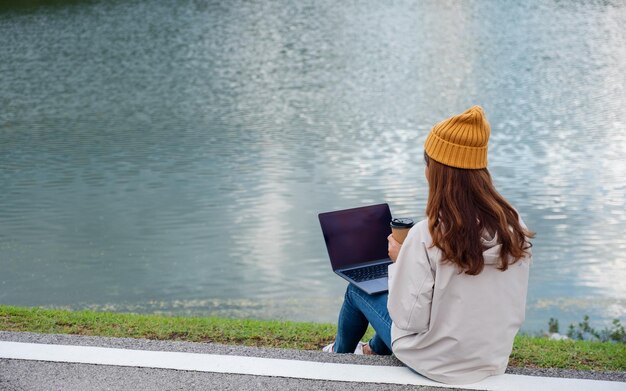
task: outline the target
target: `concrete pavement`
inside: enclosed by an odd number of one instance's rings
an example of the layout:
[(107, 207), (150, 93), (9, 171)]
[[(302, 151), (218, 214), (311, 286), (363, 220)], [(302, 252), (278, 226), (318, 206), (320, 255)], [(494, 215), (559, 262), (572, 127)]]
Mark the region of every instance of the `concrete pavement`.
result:
[[(112, 365), (102, 365), (9, 359), (0, 359), (0, 390), (44, 390), (159, 389), (175, 390), (180, 389), (224, 389), (228, 390), (267, 389), (277, 390), (284, 389), (345, 389), (433, 390), (441, 388), (430, 385), (423, 386), (354, 382), (347, 382), (229, 373), (222, 373), (142, 367), (123, 367)], [(206, 356), (213, 355), (240, 357), (244, 360), (248, 357), (300, 361), (300, 364), (312, 365), (316, 363), (357, 364), (362, 368), (370, 366), (385, 366), (390, 372), (395, 367), (402, 367), (401, 363), (393, 357), (379, 357), (329, 354), (318, 352), (278, 349), (265, 349), (237, 346), (169, 341), (158, 341), (122, 338), (112, 338), (26, 333), (0, 332), (0, 341), (7, 341), (57, 345), (76, 346), (93, 346), (132, 350), (121, 351), (127, 359), (132, 351), (149, 352), (153, 351), (202, 353)], [(598, 372), (517, 369), (511, 368), (508, 373), (539, 376), (580, 378), (626, 382), (626, 372), (602, 373)], [(626, 383), (601, 383), (621, 389), (626, 389)], [(328, 365), (320, 372), (331, 373)], [(337, 367), (341, 369), (357, 367), (353, 365)]]

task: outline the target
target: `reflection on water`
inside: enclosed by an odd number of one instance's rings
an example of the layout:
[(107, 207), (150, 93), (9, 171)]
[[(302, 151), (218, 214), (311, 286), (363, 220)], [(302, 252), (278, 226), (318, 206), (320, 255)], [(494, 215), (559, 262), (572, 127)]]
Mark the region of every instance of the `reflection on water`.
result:
[(426, 194), (421, 145), (432, 124), (479, 102), (491, 121), (490, 168), (499, 189), (521, 212), (536, 235), (526, 329), (544, 328), (549, 317), (560, 317), (562, 325), (588, 314), (594, 319), (606, 320), (626, 314), (625, 202), (626, 198), (626, 29), (626, 6), (621, 3), (586, 4), (553, 2), (397, 2), (393, 4), (318, 2), (303, 4), (280, 1), (211, 3), (189, 0), (173, 5), (155, 1), (58, 1), (0, 8), (0, 303), (110, 309), (335, 321), (345, 284), (331, 273), (316, 216), (321, 211), (387, 201), (396, 215), (423, 217)]

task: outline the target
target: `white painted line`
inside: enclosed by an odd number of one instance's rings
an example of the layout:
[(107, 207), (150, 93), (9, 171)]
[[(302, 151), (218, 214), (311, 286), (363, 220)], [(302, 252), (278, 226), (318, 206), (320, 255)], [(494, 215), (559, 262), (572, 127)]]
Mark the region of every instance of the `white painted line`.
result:
[(321, 380), (416, 385), (448, 388), (459, 387), (475, 390), (505, 390), (509, 391), (526, 390), (572, 391), (576, 390), (595, 391), (626, 391), (626, 383), (592, 380), (540, 377), (505, 374), (488, 378), (478, 383), (452, 386), (434, 382), (414, 373), (405, 367), (326, 363), (320, 362), (237, 356), (192, 353), (136, 350), (83, 346), (25, 343), (18, 342), (0, 341), (0, 358), (121, 366), (142, 367), (251, 375), (282, 377)]

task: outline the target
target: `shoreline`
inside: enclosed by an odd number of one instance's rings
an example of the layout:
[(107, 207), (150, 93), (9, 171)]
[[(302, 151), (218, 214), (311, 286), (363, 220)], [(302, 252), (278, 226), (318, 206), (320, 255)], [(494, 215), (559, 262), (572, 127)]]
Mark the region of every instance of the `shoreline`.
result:
[[(336, 325), (328, 323), (230, 319), (214, 317), (189, 317), (89, 311), (76, 311), (0, 305), (0, 330), (7, 331), (127, 338), (136, 338), (153, 340), (215, 343), (219, 344), (316, 351), (334, 339)], [(626, 344), (583, 341), (555, 341), (547, 338), (517, 335), (508, 366), (518, 368), (545, 368), (600, 371), (626, 371)], [(368, 339), (373, 333), (370, 328), (363, 339)]]

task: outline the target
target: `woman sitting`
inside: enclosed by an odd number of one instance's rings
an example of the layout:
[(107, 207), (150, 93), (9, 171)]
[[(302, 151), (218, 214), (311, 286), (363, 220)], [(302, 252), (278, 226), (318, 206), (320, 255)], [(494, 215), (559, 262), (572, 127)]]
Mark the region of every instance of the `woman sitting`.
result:
[[(481, 108), (476, 105), (463, 113), (436, 124), (426, 139), (424, 156), (426, 165), (425, 175), (429, 185), (429, 192), (426, 211), (427, 218), (412, 227), (402, 246), (389, 235), (389, 256), (395, 262), (388, 267), (389, 292), (370, 296), (352, 285), (348, 286), (339, 317), (336, 341), (323, 350), (341, 353), (361, 351), (365, 354), (393, 354), (413, 370), (433, 380), (451, 384), (470, 383), (505, 372), (515, 336), (524, 320), (531, 253), (529, 239), (535, 235), (527, 229), (516, 210), (496, 191), (487, 168), (487, 149), (490, 127)], [(359, 342), (370, 323), (376, 333), (368, 343)]]

